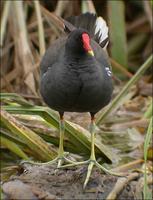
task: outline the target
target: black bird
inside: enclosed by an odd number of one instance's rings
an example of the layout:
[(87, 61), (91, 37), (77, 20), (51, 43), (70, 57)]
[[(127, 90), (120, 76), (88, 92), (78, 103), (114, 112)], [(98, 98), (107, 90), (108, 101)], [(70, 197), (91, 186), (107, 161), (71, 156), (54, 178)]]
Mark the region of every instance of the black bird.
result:
[(65, 29), (66, 35), (62, 36), (53, 43), (46, 52), (43, 58), (40, 66), (41, 72), (41, 81), (40, 88), (41, 94), (46, 104), (51, 108), (59, 112), (60, 118), (60, 141), (58, 157), (49, 163), (52, 163), (58, 160), (58, 167), (60, 167), (63, 159), (71, 163), (69, 166), (75, 165), (72, 161), (68, 160), (64, 155), (63, 145), (64, 133), (64, 112), (89, 112), (91, 116), (90, 133), (91, 131), (91, 155), (88, 161), (76, 163), (76, 165), (79, 164), (89, 163), (87, 176), (84, 184), (84, 188), (88, 181), (94, 164), (107, 172), (109, 171), (103, 167), (96, 161), (94, 148), (94, 144), (95, 114), (109, 103), (111, 99), (113, 89), (110, 64), (105, 48), (108, 42), (108, 29), (105, 22), (102, 18), (90, 13), (86, 13), (76, 17), (70, 17), (65, 23)]

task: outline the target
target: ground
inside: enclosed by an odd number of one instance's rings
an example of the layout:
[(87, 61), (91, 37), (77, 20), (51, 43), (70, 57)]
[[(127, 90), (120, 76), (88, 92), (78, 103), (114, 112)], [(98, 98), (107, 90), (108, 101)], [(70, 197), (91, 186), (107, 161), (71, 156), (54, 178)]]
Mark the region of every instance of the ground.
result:
[[(85, 190), (83, 190), (83, 182), (84, 182), (87, 169), (87, 166), (83, 166), (75, 167), (67, 169), (59, 169), (57, 170), (55, 166), (33, 166), (30, 164), (25, 164), (21, 166), (21, 167), (17, 175), (11, 177), (9, 181), (3, 184), (3, 190), (6, 195), (6, 199), (53, 199), (82, 199), (80, 200), (87, 199), (106, 199), (113, 189), (117, 181), (118, 177), (110, 176), (111, 175), (102, 174), (98, 169), (94, 168), (92, 175), (88, 184)], [(135, 192), (137, 184), (137, 180), (139, 176), (136, 172), (132, 179), (132, 181), (125, 184), (124, 183), (118, 184), (124, 186), (119, 193), (117, 197), (118, 200), (124, 200), (122, 199), (131, 200), (136, 199)], [(118, 178), (121, 180), (127, 179), (124, 177), (122, 179)]]

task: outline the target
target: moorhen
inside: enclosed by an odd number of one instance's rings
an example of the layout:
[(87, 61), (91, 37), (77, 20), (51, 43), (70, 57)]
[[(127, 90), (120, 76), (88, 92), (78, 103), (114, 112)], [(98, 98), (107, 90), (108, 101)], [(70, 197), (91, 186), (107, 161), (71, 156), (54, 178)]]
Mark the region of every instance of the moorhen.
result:
[[(56, 159), (47, 163), (50, 164), (56, 161), (58, 162), (58, 167), (60, 167), (63, 160), (70, 162), (67, 166), (79, 165), (80, 164), (89, 163), (87, 175), (86, 179), (84, 183), (84, 189), (88, 181), (94, 164), (106, 172), (109, 172), (96, 161), (94, 148), (95, 116), (96, 113), (110, 102), (113, 89), (110, 64), (105, 48), (108, 42), (108, 28), (105, 22), (102, 18), (90, 13), (86, 13), (79, 16), (71, 17), (64, 21), (66, 34), (55, 41), (48, 49), (43, 57), (40, 67), (41, 71), (41, 77), (40, 92), (46, 104), (51, 108), (59, 112), (60, 118), (60, 140), (58, 156)], [(63, 145), (64, 133), (64, 112), (89, 112), (91, 116), (90, 133), (91, 131), (91, 155), (89, 160), (84, 162), (74, 163), (66, 158), (64, 155)]]

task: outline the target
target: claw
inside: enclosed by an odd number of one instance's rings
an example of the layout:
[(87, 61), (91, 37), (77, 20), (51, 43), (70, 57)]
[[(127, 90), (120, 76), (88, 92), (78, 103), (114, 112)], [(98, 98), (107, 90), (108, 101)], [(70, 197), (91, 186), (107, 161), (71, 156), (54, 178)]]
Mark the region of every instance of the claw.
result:
[(63, 159), (62, 158), (58, 159), (57, 169), (58, 168), (63, 164)]
[(87, 174), (83, 187), (83, 189), (85, 189), (90, 177), (92, 171), (93, 165), (94, 167), (94, 162), (90, 161), (89, 166), (88, 164), (88, 169)]

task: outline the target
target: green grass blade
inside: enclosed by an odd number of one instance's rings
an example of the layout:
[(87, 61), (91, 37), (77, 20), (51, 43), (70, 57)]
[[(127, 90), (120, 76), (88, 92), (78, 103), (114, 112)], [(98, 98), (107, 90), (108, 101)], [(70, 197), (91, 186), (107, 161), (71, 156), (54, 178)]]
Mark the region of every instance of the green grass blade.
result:
[(0, 138), (1, 142), (1, 146), (2, 145), (7, 148), (14, 153), (20, 157), (25, 160), (26, 160), (30, 159), (28, 157), (22, 150), (18, 145), (6, 138), (2, 136)]
[(116, 61), (122, 65), (127, 67), (127, 59), (128, 61), (127, 54), (127, 47), (126, 34), (125, 21), (125, 17), (124, 2), (122, 1), (114, 0), (110, 0), (106, 3), (108, 3), (108, 9), (109, 25), (109, 29), (111, 45), (111, 52), (112, 56)]
[(147, 184), (147, 156), (148, 150), (151, 140), (153, 130), (152, 126), (153, 128), (153, 116), (150, 120), (150, 121), (147, 132), (144, 144), (144, 157), (145, 165), (144, 180), (144, 187), (143, 191), (144, 199), (152, 200), (150, 199), (152, 199), (151, 195), (152, 197), (151, 190), (150, 192)]
[(4, 125), (10, 129), (12, 133), (16, 135), (20, 138), (24, 140), (28, 147), (32, 150), (38, 155), (39, 155), (42, 160), (46, 161), (50, 160), (54, 158), (56, 154), (55, 150), (52, 149), (45, 141), (32, 131), (18, 122), (14, 117), (7, 112), (3, 110), (1, 110), (1, 120)]
[(7, 100), (13, 102), (15, 102), (23, 106), (32, 106), (32, 104), (24, 99), (24, 98), (19, 95), (15, 93), (0, 93), (0, 95), (1, 101), (5, 101), (4, 102)]
[[(78, 126), (66, 121), (65, 124), (66, 127), (65, 134), (69, 139), (74, 146), (74, 147), (78, 148), (80, 152), (78, 153), (82, 153), (88, 155), (90, 154), (90, 147), (91, 143), (90, 142), (90, 133), (86, 130), (82, 128), (78, 128)], [(30, 108), (26, 108), (21, 106), (3, 106), (3, 109), (7, 110), (8, 112), (16, 114), (37, 115), (41, 116), (42, 118), (53, 126), (59, 129), (59, 118), (57, 114), (53, 111), (51, 109), (39, 106), (34, 106)], [(111, 162), (112, 160), (112, 156), (107, 147), (101, 143), (97, 142), (95, 144), (95, 148), (97, 155), (101, 157), (103, 160), (104, 161)]]
[(148, 118), (149, 119), (152, 115), (153, 117), (153, 104), (152, 106), (153, 102), (151, 99), (151, 102), (147, 110), (144, 114), (144, 118)]
[(0, 134), (7, 139), (17, 144), (18, 145), (20, 145), (26, 147), (26, 146), (25, 142), (15, 135), (10, 132), (12, 131), (9, 131), (9, 130), (5, 128), (6, 129), (2, 128), (0, 130)]
[(151, 55), (146, 61), (139, 69), (135, 74), (123, 88), (119, 94), (115, 97), (110, 105), (111, 106), (108, 106), (106, 110), (97, 118), (96, 122), (98, 125), (103, 122), (103, 121), (113, 109), (114, 109), (119, 105), (120, 101), (125, 95), (128, 91), (132, 85), (133, 85), (139, 80), (142, 75), (151, 65), (153, 57), (153, 55)]

